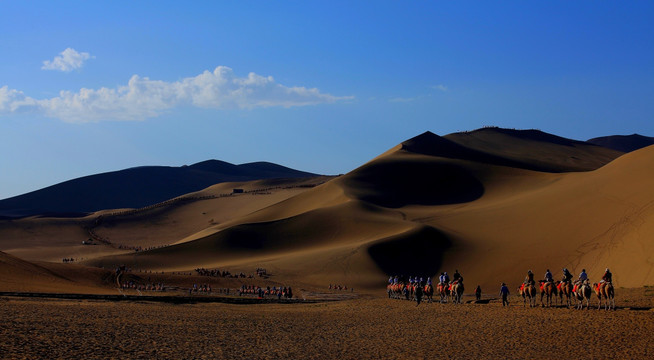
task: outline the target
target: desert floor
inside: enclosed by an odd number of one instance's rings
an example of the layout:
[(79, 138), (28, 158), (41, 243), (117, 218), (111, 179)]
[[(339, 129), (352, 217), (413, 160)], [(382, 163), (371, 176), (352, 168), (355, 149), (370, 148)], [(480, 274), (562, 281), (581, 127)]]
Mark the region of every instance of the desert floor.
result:
[(652, 309), (654, 293), (653, 288), (617, 289), (617, 311), (577, 310), (562, 308), (523, 308), (522, 301), (512, 294), (510, 307), (504, 308), (495, 299), (486, 304), (451, 304), (423, 303), (418, 306), (413, 302), (387, 299), (384, 294), (363, 294), (354, 299), (308, 304), (276, 304), (242, 305), (216, 303), (206, 304), (172, 304), (159, 302), (47, 299), (0, 297), (0, 358), (18, 359), (51, 358), (199, 358), (295, 359), (424, 358), (482, 359), (495, 358), (536, 359), (541, 358), (645, 359), (654, 356), (654, 313)]

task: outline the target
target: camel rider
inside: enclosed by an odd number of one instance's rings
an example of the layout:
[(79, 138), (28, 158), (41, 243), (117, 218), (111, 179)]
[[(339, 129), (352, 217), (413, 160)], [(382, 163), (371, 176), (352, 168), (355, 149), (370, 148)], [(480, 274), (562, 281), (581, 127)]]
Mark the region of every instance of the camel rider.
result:
[(427, 285), (430, 285), (431, 287), (432, 283), (431, 277), (428, 277), (427, 280)]
[(458, 273), (458, 269), (456, 269), (454, 274), (453, 277), (453, 282), (462, 282), (463, 280), (463, 279), (459, 272)]
[(424, 286), (425, 282), (424, 284), (424, 279), (422, 276), (419, 281), (420, 286)]
[(583, 283), (583, 282), (588, 280), (588, 277), (586, 272), (585, 269), (582, 269), (582, 272), (580, 274), (577, 282), (579, 283)]
[(523, 283), (526, 285), (534, 285), (535, 283), (534, 279), (534, 275), (532, 271), (530, 270), (528, 270), (527, 275)]
[(394, 284), (398, 284), (398, 276), (395, 276), (394, 279)]
[(444, 283), (446, 284), (450, 282), (450, 279), (448, 274), (446, 273), (448, 272), (444, 272)]
[(390, 283), (388, 284), (393, 284), (393, 276), (390, 276), (388, 282)]
[(562, 282), (570, 282), (573, 277), (573, 276), (569, 271), (567, 268), (563, 268), (563, 277)]
[(545, 274), (545, 281), (548, 282), (553, 282), (553, 276), (549, 269), (548, 268)]
[(603, 282), (612, 283), (612, 274), (608, 268), (606, 268), (605, 273), (603, 276), (601, 281), (599, 282)]

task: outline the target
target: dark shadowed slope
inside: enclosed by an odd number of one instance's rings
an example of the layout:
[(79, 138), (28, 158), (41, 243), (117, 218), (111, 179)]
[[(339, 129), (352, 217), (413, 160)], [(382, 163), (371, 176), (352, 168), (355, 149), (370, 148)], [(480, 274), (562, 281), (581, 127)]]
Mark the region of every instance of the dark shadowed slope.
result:
[(475, 151), (485, 157), (478, 157), (476, 161), (491, 164), (508, 166), (538, 171), (558, 173), (563, 172), (586, 171), (594, 170), (610, 162), (623, 154), (622, 152), (579, 141), (564, 138), (536, 130), (517, 130), (497, 128), (484, 128), (468, 132), (455, 133), (444, 136), (444, 138), (464, 147), (468, 152)]
[(654, 137), (649, 137), (636, 134), (630, 135), (620, 135), (600, 137), (594, 138), (587, 141), (589, 143), (624, 152), (630, 152), (647, 146), (654, 145)]
[(215, 160), (210, 160), (188, 166), (176, 167), (152, 166), (140, 167), (88, 176), (68, 181), (39, 190), (0, 201), (0, 217), (22, 217), (26, 216), (55, 214), (59, 216), (66, 215), (78, 215), (104, 209), (129, 208), (139, 208), (170, 199), (185, 194), (197, 191), (221, 182), (246, 181), (274, 178), (288, 178), (311, 177), (316, 175), (265, 162), (260, 162), (237, 165)]

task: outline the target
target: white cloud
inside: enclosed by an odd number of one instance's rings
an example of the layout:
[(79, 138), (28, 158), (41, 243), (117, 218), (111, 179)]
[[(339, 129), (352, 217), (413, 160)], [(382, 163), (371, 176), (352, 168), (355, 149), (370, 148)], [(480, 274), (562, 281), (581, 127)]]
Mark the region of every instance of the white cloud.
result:
[(133, 75), (126, 85), (113, 89), (108, 88), (92, 89), (81, 88), (78, 92), (62, 91), (57, 97), (39, 100), (26, 97), (21, 92), (4, 87), (0, 89), (0, 114), (22, 110), (31, 110), (39, 112), (49, 117), (58, 118), (67, 122), (89, 122), (107, 120), (141, 120), (159, 115), (167, 110), (181, 106), (189, 106), (218, 109), (250, 109), (258, 107), (287, 107), (303, 106), (349, 100), (354, 97), (337, 97), (329, 94), (321, 93), (317, 88), (289, 87), (276, 83), (272, 77), (265, 77), (252, 73), (245, 77), (236, 77), (231, 68), (219, 66), (212, 72), (206, 71), (199, 75), (174, 82), (166, 82)]
[(431, 87), (434, 89), (439, 90), (444, 92), (448, 91), (448, 87), (442, 84), (437, 85)]
[(51, 61), (47, 60), (43, 61), (43, 65), (40, 69), (47, 70), (56, 70), (65, 72), (69, 72), (75, 69), (82, 67), (85, 61), (94, 57), (86, 52), (78, 52), (72, 48), (68, 48), (63, 51)]
[(9, 89), (8, 86), (0, 87), (0, 115), (16, 112), (26, 109), (32, 108), (36, 105), (36, 101), (34, 99), (27, 97), (21, 92), (13, 89)]

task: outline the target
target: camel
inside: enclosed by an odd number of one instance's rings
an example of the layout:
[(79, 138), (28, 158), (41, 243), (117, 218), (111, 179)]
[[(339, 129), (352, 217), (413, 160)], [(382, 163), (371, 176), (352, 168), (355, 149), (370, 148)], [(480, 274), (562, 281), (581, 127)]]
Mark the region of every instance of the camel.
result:
[(429, 303), (433, 302), (433, 297), (434, 289), (432, 285), (430, 284), (426, 284), (428, 285), (425, 285), (423, 293)]
[(400, 299), (405, 295), (405, 291), (406, 287), (401, 283), (397, 283), (399, 284), (389, 284), (387, 287), (388, 298)]
[(563, 297), (565, 294), (566, 300), (566, 305), (568, 308), (571, 307), (572, 301), (571, 302), (571, 297), (573, 294), (573, 286), (571, 282), (569, 281), (564, 281), (566, 282), (561, 282), (557, 285), (560, 298), (561, 304), (563, 304)]
[(462, 282), (457, 282), (452, 285), (452, 289), (451, 291), (453, 298), (453, 303), (462, 303), (462, 297), (464, 290), (464, 286)]
[(440, 303), (447, 303), (448, 299), (450, 295), (450, 292), (448, 284), (444, 283), (440, 283), (437, 285), (437, 289), (440, 295)]
[(586, 279), (582, 284), (578, 285), (575, 293), (575, 297), (578, 303), (577, 306), (578, 309), (583, 309), (583, 301), (586, 300), (586, 307), (588, 310), (590, 303), (590, 299), (592, 290), (590, 285)]
[(599, 301), (598, 310), (601, 309), (602, 302), (602, 298), (606, 299), (605, 300), (605, 310), (615, 309), (614, 288), (611, 282), (605, 282), (598, 284), (593, 284), (593, 289), (594, 289)]
[(547, 307), (551, 307), (552, 305), (552, 299), (554, 295), (554, 298), (557, 294), (557, 289), (554, 283), (541, 280), (541, 298), (540, 296), (542, 308), (546, 306), (543, 302), (543, 298), (545, 295), (546, 299)]
[(523, 299), (523, 307), (526, 307), (527, 299), (529, 302), (529, 306), (531, 307), (535, 307), (536, 305), (536, 289), (534, 285), (530, 283), (531, 284), (524, 284), (519, 288), (518, 289), (519, 294), (522, 295)]

